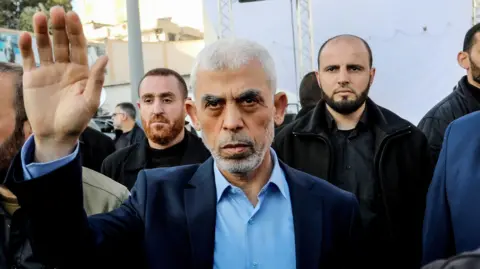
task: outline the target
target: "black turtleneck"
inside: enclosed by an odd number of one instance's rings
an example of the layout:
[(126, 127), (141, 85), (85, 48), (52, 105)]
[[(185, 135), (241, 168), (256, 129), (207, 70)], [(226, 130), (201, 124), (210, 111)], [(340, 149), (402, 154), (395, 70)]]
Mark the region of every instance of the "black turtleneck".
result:
[(475, 86), (470, 84), (467, 79), (466, 83), (467, 87), (467, 88), (472, 95), (475, 99), (476, 101), (480, 103), (480, 88), (475, 87)]
[(168, 148), (160, 150), (158, 149), (154, 149), (148, 146), (147, 155), (147, 168), (151, 169), (152, 168), (166, 167), (177, 166), (181, 164), (181, 161), (187, 147), (188, 141), (187, 133), (185, 133), (183, 140), (179, 143)]

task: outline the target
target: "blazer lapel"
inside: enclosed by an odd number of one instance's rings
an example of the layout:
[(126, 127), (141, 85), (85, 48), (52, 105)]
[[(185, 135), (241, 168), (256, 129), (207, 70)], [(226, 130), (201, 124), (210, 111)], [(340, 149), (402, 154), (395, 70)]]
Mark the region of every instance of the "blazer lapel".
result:
[(203, 269), (204, 268), (213, 268), (214, 246), (216, 218), (216, 192), (213, 168), (213, 160), (210, 158), (200, 166), (189, 182), (184, 192), (185, 211), (187, 219), (188, 229), (191, 244), (192, 258), (192, 262), (193, 268)]
[(322, 212), (323, 201), (321, 197), (313, 193), (312, 190), (314, 183), (312, 179), (305, 177), (300, 173), (296, 172), (281, 162), (281, 166), (286, 176), (290, 191), (291, 200), (295, 234), (296, 256), (296, 260), (297, 268), (308, 269), (320, 268), (322, 237), (327, 235), (323, 234), (323, 228), (322, 223), (323, 219)]

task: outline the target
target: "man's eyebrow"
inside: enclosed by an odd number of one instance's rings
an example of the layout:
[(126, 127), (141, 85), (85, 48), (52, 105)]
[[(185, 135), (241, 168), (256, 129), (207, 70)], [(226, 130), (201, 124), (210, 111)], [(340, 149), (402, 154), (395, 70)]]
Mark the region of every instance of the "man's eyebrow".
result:
[(175, 94), (174, 93), (169, 91), (170, 92), (166, 92), (158, 94), (151, 93), (147, 93), (141, 96), (142, 98), (151, 97), (149, 98), (157, 96), (161, 98), (170, 97), (175, 97)]
[(201, 99), (203, 103), (204, 102), (216, 102), (225, 101), (225, 98), (223, 97), (221, 97), (209, 94), (204, 94), (206, 95), (203, 95)]
[(240, 101), (242, 100), (254, 98), (261, 98), (261, 92), (258, 90), (254, 89), (250, 89), (243, 92), (236, 97), (234, 99), (238, 101), (240, 100)]

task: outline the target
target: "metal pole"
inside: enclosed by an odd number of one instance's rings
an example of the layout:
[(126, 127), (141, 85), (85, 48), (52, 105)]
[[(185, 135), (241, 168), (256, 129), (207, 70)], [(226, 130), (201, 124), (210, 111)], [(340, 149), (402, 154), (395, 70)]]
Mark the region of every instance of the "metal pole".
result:
[(294, 61), (295, 81), (295, 92), (296, 90), (298, 101), (299, 99), (299, 92), (297, 87), (299, 87), (298, 83), (299, 75), (297, 64), (297, 57), (296, 40), (295, 36), (294, 9), (294, 5), (296, 5), (297, 4), (293, 2), (296, 0), (291, 0), (291, 7), (290, 5), (291, 13), (291, 23), (292, 39), (293, 53)]
[(127, 13), (128, 33), (128, 47), (129, 69), (130, 77), (131, 95), (131, 99), (132, 103), (136, 103), (138, 99), (138, 93), (137, 91), (140, 81), (144, 74), (143, 54), (140, 22), (139, 13), (139, 0), (126, 0)]

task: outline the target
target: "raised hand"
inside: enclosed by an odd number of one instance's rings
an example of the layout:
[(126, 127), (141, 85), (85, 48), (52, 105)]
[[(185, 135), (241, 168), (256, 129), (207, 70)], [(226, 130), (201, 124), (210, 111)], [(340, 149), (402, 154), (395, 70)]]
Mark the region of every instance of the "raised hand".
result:
[(33, 18), (34, 28), (40, 61), (40, 67), (36, 67), (32, 46), (32, 39), (29, 33), (23, 33), (20, 38), (19, 46), (23, 60), (24, 75), (23, 80), (25, 108), (34, 134), (36, 147), (35, 158), (40, 162), (46, 162), (60, 158), (69, 154), (75, 146), (80, 135), (86, 127), (96, 111), (99, 105), (101, 90), (104, 80), (104, 72), (107, 62), (106, 56), (100, 57), (90, 71), (88, 65), (87, 44), (79, 17), (73, 12), (66, 13), (61, 7), (53, 7), (50, 11), (50, 15), (53, 33), (53, 52), (48, 30), (47, 16), (40, 12), (35, 14)]

